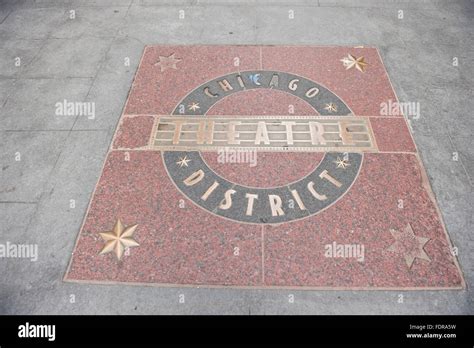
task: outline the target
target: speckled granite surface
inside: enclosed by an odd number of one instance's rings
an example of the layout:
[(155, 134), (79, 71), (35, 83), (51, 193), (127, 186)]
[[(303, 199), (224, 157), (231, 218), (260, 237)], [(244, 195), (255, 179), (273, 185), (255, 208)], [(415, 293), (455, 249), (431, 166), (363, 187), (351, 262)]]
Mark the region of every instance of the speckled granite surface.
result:
[[(327, 289), (413, 289), (464, 288), (464, 282), (456, 260), (451, 253), (451, 245), (406, 122), (402, 115), (383, 115), (381, 105), (397, 99), (376, 48), (284, 46), (149, 46), (145, 50), (122, 117), (82, 227), (65, 279), (69, 281), (100, 282), (122, 282), (153, 285), (322, 288)], [(157, 149), (154, 145), (161, 116), (199, 115), (204, 119), (248, 117), (281, 116), (313, 116), (315, 121), (332, 113), (337, 120), (350, 116), (363, 118), (374, 149), (348, 152), (294, 150), (268, 151), (263, 147), (256, 150), (256, 164), (221, 161), (217, 151), (177, 152)], [(128, 248), (117, 258), (116, 249), (102, 254), (107, 241), (100, 233), (112, 231), (118, 219), (127, 227), (138, 224), (131, 238), (140, 245)], [(182, 184), (197, 168), (198, 158), (206, 178), (193, 185)], [(361, 69), (347, 62), (349, 55), (355, 59), (363, 57)], [(347, 167), (332, 163), (347, 155)], [(316, 195), (307, 186), (311, 179), (315, 183)], [(338, 111), (331, 111), (326, 108), (329, 103), (336, 104)], [(319, 92), (313, 97), (310, 92), (315, 85)], [(232, 208), (223, 209), (232, 196)], [(331, 180), (320, 176), (324, 171), (330, 175)], [(253, 200), (244, 194), (256, 195)], [(238, 191), (227, 196), (229, 190)], [(278, 196), (281, 202), (271, 200)]]

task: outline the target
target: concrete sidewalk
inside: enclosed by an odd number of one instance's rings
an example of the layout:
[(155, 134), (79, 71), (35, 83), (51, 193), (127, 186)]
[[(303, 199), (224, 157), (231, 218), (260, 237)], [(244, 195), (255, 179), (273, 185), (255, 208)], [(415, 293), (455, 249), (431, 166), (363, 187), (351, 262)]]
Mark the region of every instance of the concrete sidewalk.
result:
[[(382, 1), (370, 0), (268, 1), (156, 1), (150, 0), (0, 1), (0, 243), (38, 244), (38, 260), (8, 258), (0, 259), (0, 314), (459, 314), (474, 313), (470, 286), (473, 281), (473, 216), (474, 154), (472, 138), (474, 123), (471, 113), (473, 107), (474, 1)], [(421, 118), (411, 120), (412, 130), (452, 241), (459, 251), (459, 259), (468, 287), (467, 291), (314, 291), (165, 288), (116, 285), (112, 286), (66, 283), (62, 281), (80, 227), (145, 45), (153, 44), (245, 44), (378, 46), (400, 101), (421, 103)], [(55, 116), (55, 104), (64, 100), (76, 102), (90, 101), (96, 104), (95, 116)]]

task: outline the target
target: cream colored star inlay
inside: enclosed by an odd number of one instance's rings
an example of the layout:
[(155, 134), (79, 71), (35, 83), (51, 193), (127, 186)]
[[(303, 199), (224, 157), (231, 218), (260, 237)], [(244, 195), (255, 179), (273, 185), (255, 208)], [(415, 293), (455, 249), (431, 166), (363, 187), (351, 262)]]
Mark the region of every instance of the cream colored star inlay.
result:
[(135, 247), (140, 245), (132, 238), (135, 231), (138, 226), (137, 224), (127, 227), (123, 226), (122, 222), (118, 219), (112, 231), (99, 233), (105, 242), (106, 241), (105, 245), (99, 254), (105, 254), (110, 252), (114, 252), (118, 260), (121, 260), (122, 257), (126, 248)]
[(390, 232), (395, 240), (395, 242), (386, 250), (400, 255), (404, 258), (408, 268), (411, 268), (414, 262), (415, 258), (418, 258), (429, 262), (431, 261), (424, 249), (424, 247), (429, 240), (429, 238), (416, 236), (410, 224), (408, 224), (403, 231), (399, 231), (391, 229)]

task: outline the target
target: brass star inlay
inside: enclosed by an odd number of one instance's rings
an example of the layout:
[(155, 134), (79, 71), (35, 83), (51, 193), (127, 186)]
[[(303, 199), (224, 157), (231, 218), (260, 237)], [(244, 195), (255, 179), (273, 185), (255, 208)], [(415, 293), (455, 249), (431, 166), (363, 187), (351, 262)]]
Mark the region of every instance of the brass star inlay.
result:
[(186, 158), (188, 157), (186, 155), (184, 158), (180, 157), (179, 161), (175, 163), (178, 165), (182, 168), (184, 166), (188, 167), (188, 163), (192, 160)]
[(341, 168), (344, 169), (349, 166), (350, 166), (350, 164), (347, 159), (342, 159), (339, 157), (337, 157), (336, 161), (333, 162), (337, 165), (337, 168)]
[(118, 219), (112, 231), (100, 233), (101, 237), (107, 242), (101, 251), (100, 254), (108, 253), (113, 251), (115, 253), (118, 260), (122, 260), (121, 259), (126, 248), (134, 247), (139, 245), (132, 237), (133, 234), (138, 226), (137, 224), (125, 228), (119, 219)]
[(409, 269), (411, 268), (416, 257), (430, 262), (431, 261), (429, 257), (426, 253), (424, 249), (425, 244), (429, 241), (429, 238), (415, 236), (412, 228), (409, 223), (402, 232), (391, 229), (390, 232), (395, 240), (395, 241), (387, 250), (398, 254), (403, 256)]
[(327, 103), (324, 109), (330, 112), (337, 112), (337, 105), (333, 103), (329, 103), (328, 105)]
[(198, 109), (200, 109), (199, 103), (197, 103), (193, 102), (192, 104), (188, 105), (189, 110), (191, 110), (195, 112)]
[(365, 68), (368, 64), (365, 61), (363, 56), (357, 58), (351, 54), (347, 54), (349, 55), (340, 60), (343, 64), (346, 69), (346, 70), (350, 69), (354, 67), (361, 72), (364, 72)]
[(183, 59), (177, 58), (175, 58), (175, 53), (174, 53), (167, 57), (165, 56), (159, 56), (159, 61), (154, 64), (155, 66), (158, 65), (160, 66), (161, 73), (162, 72), (168, 69), (173, 69), (177, 70), (177, 68), (176, 64), (182, 60)]

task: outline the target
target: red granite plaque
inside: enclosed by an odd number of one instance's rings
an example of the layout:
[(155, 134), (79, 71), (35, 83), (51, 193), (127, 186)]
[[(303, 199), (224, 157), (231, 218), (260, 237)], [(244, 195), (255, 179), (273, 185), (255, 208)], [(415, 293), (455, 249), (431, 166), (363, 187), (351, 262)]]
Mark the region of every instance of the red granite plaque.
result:
[(364, 47), (248, 46), (148, 46), (145, 50), (121, 118), (80, 232), (65, 279), (80, 282), (186, 286), (321, 289), (460, 289), (465, 288), (463, 277), (407, 123), (377, 49)]

